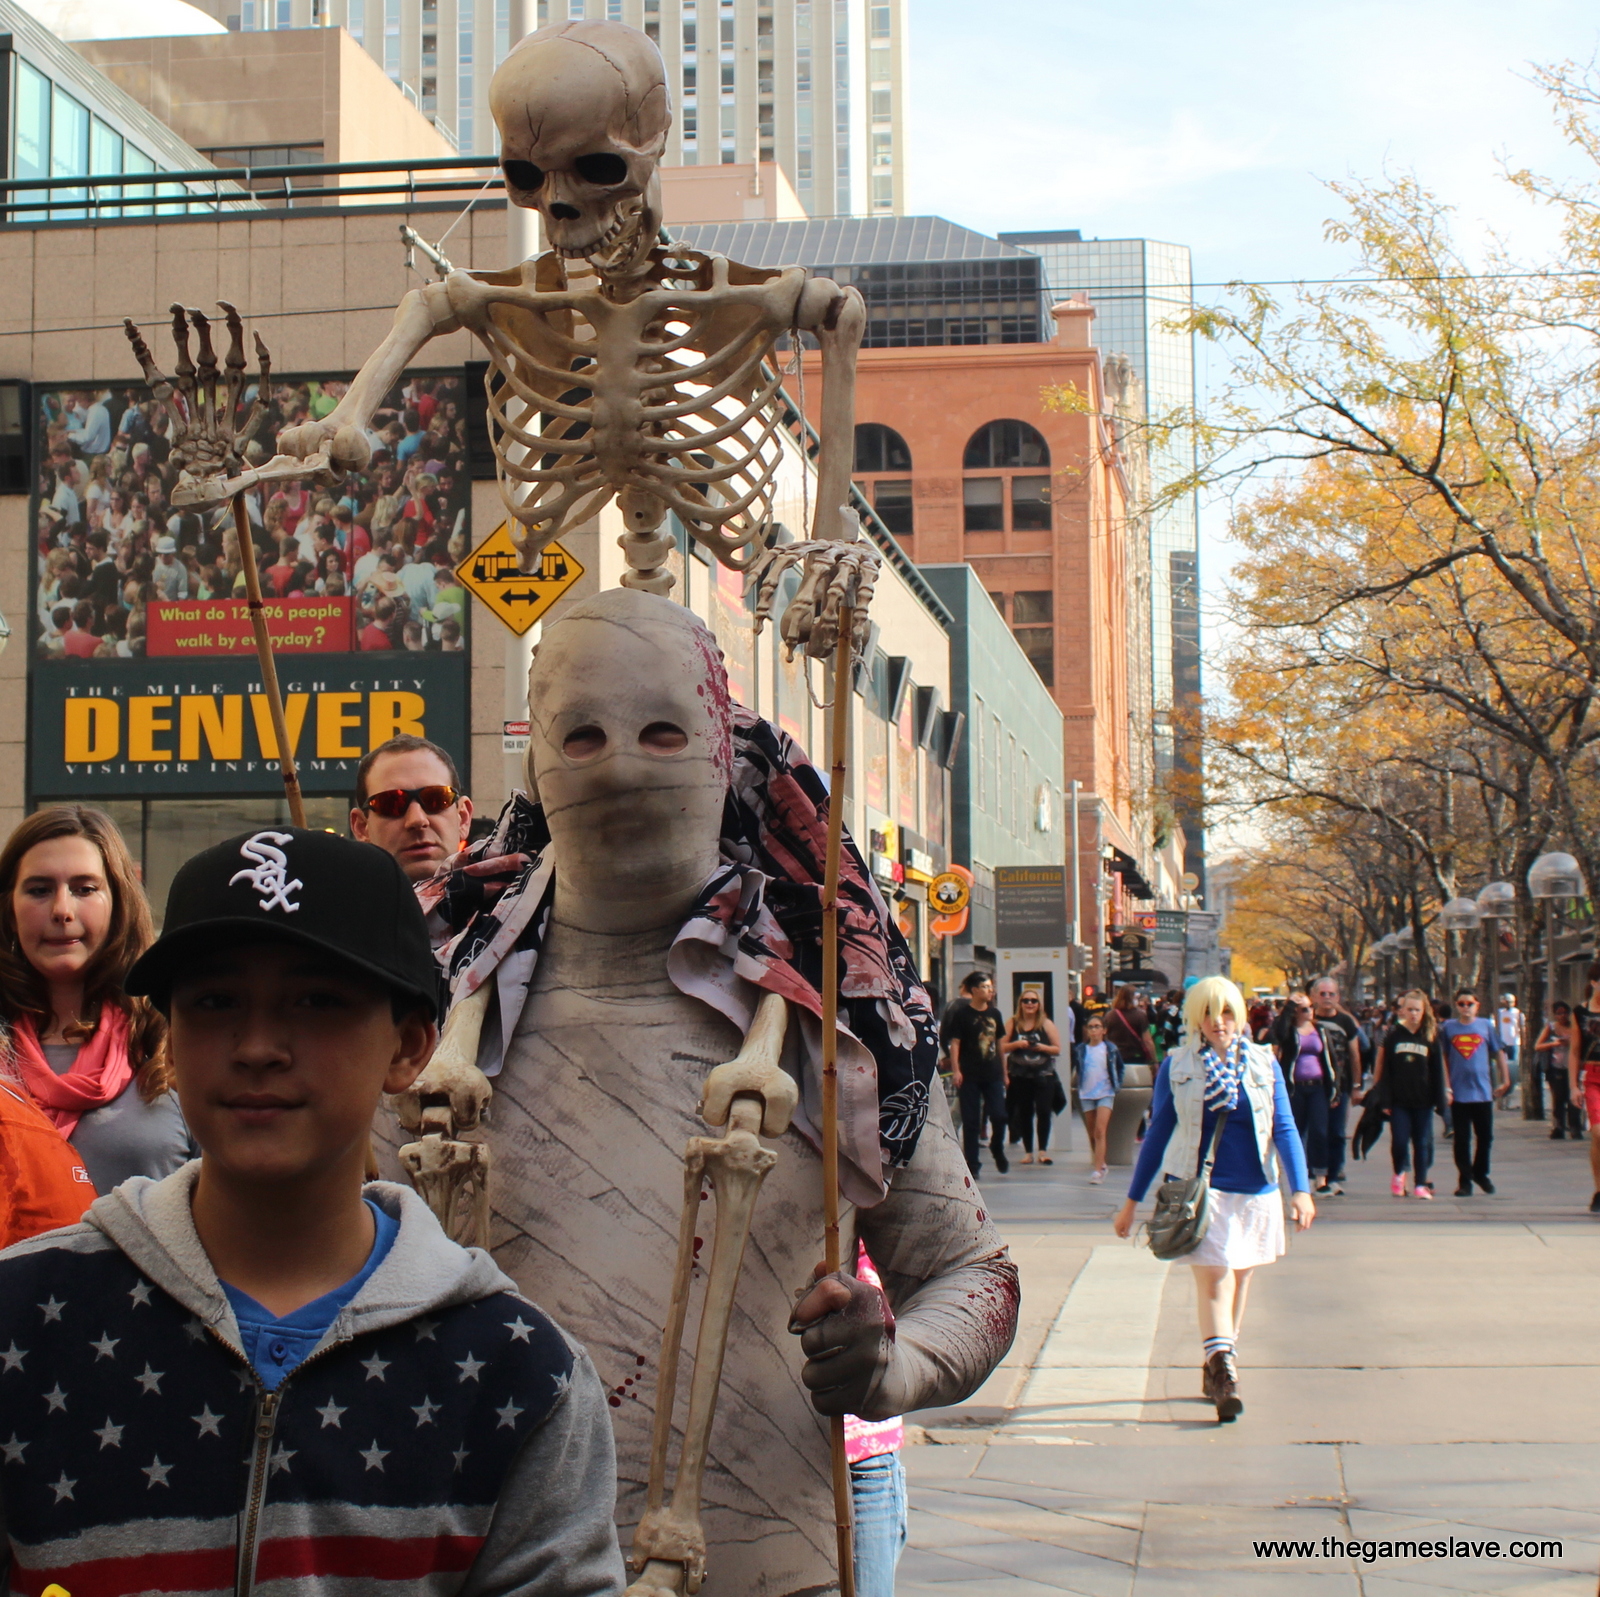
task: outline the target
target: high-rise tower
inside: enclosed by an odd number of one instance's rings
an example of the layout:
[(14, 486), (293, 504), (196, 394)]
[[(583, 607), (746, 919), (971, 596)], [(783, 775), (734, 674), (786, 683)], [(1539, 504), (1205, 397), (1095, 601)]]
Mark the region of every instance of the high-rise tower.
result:
[[(810, 215), (902, 214), (906, 204), (905, 81), (907, 0), (537, 0), (537, 23), (583, 18), (616, 20), (645, 30), (661, 47), (673, 93), (674, 125), (664, 162), (687, 165), (776, 161)], [(234, 30), (343, 25), (464, 154), (492, 154), (496, 137), (487, 102), (489, 78), (508, 48), (509, 0), (201, 0), (202, 7)]]

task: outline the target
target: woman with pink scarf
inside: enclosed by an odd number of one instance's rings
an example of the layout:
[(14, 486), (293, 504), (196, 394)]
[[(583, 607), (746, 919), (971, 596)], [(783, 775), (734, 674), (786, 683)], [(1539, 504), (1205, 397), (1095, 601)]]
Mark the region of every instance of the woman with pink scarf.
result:
[(127, 970), (154, 938), (149, 908), (130, 856), (116, 827), (101, 811), (81, 806), (58, 806), (39, 811), (16, 828), (0, 853), (0, 1015), (9, 1031), (10, 1063), (34, 1103), (76, 1149), (97, 1192), (105, 1193), (135, 1174), (159, 1178), (176, 1169), (196, 1152), (172, 1087), (163, 1020), (147, 1003), (127, 996), (121, 984)]

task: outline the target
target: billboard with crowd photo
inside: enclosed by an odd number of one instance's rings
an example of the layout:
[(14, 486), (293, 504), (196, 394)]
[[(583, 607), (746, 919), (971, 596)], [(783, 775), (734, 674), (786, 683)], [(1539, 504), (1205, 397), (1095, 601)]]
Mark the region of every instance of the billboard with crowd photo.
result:
[[(37, 415), (29, 646), (34, 794), (69, 792), (87, 776), (111, 785), (133, 777), (153, 791), (243, 791), (272, 785), (249, 714), (236, 728), (230, 694), (249, 704), (256, 669), (237, 539), (230, 507), (198, 514), (173, 509), (172, 419), (144, 386), (35, 388)], [(405, 731), (417, 725), (466, 761), (468, 597), (453, 573), (471, 542), (468, 437), (461, 373), (409, 377), (388, 394), (369, 426), (370, 464), (331, 486), (308, 480), (275, 484), (246, 496), (271, 635), (285, 675), (305, 678), (308, 702), (306, 791), (347, 786), (351, 754), (386, 722), (385, 694), (406, 693)], [(345, 379), (272, 377), (265, 418), (245, 452), (250, 463), (271, 458), (283, 428), (328, 415), (346, 389)], [(181, 712), (185, 694), (211, 695), (184, 738), (180, 715), (169, 760), (165, 736), (143, 738), (136, 715), (164, 713), (163, 691)], [(362, 693), (374, 697), (358, 729), (314, 730)], [(241, 395), (241, 422), (257, 396), (252, 382)], [(201, 757), (181, 758), (188, 742)]]
[[(39, 448), (33, 522), (35, 563), (29, 641), (36, 663), (250, 653), (241, 561), (230, 508), (195, 514), (172, 509), (171, 417), (142, 385), (36, 391)], [(469, 543), (470, 478), (461, 375), (413, 376), (390, 392), (368, 428), (372, 462), (333, 487), (297, 480), (246, 496), (275, 646), (287, 652), (453, 652), (464, 650), (468, 598), (452, 576)], [(283, 428), (328, 415), (346, 388), (343, 379), (273, 379), (264, 418), (246, 452), (252, 462), (270, 459)], [(256, 397), (252, 382), (241, 395), (241, 421)]]

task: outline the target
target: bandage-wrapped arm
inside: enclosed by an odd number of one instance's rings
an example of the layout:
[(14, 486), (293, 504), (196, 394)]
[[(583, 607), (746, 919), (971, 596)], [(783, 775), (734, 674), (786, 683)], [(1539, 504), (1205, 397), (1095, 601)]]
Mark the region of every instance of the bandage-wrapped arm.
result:
[(878, 1367), (854, 1412), (864, 1419), (882, 1419), (918, 1409), (956, 1404), (979, 1387), (1009, 1351), (1016, 1328), (1020, 1296), (1018, 1274), (970, 1176), (956, 1140), (944, 1094), (935, 1081), (930, 1112), (911, 1162), (893, 1174), (890, 1192), (880, 1205), (856, 1212), (858, 1232), (880, 1276), (896, 1322), (879, 1350)]

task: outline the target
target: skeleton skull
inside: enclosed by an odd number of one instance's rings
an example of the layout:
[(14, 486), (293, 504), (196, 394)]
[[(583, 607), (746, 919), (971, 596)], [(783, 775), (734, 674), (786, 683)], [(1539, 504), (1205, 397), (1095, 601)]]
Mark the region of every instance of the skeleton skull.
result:
[(608, 270), (631, 270), (643, 262), (656, 241), (661, 219), (659, 164), (670, 125), (671, 109), (662, 59), (655, 45), (641, 32), (616, 22), (578, 21), (550, 25), (529, 35), (500, 65), (491, 82), (490, 103), (501, 137), (501, 164), (510, 201), (542, 214), (549, 244), (565, 258), (602, 260)]

